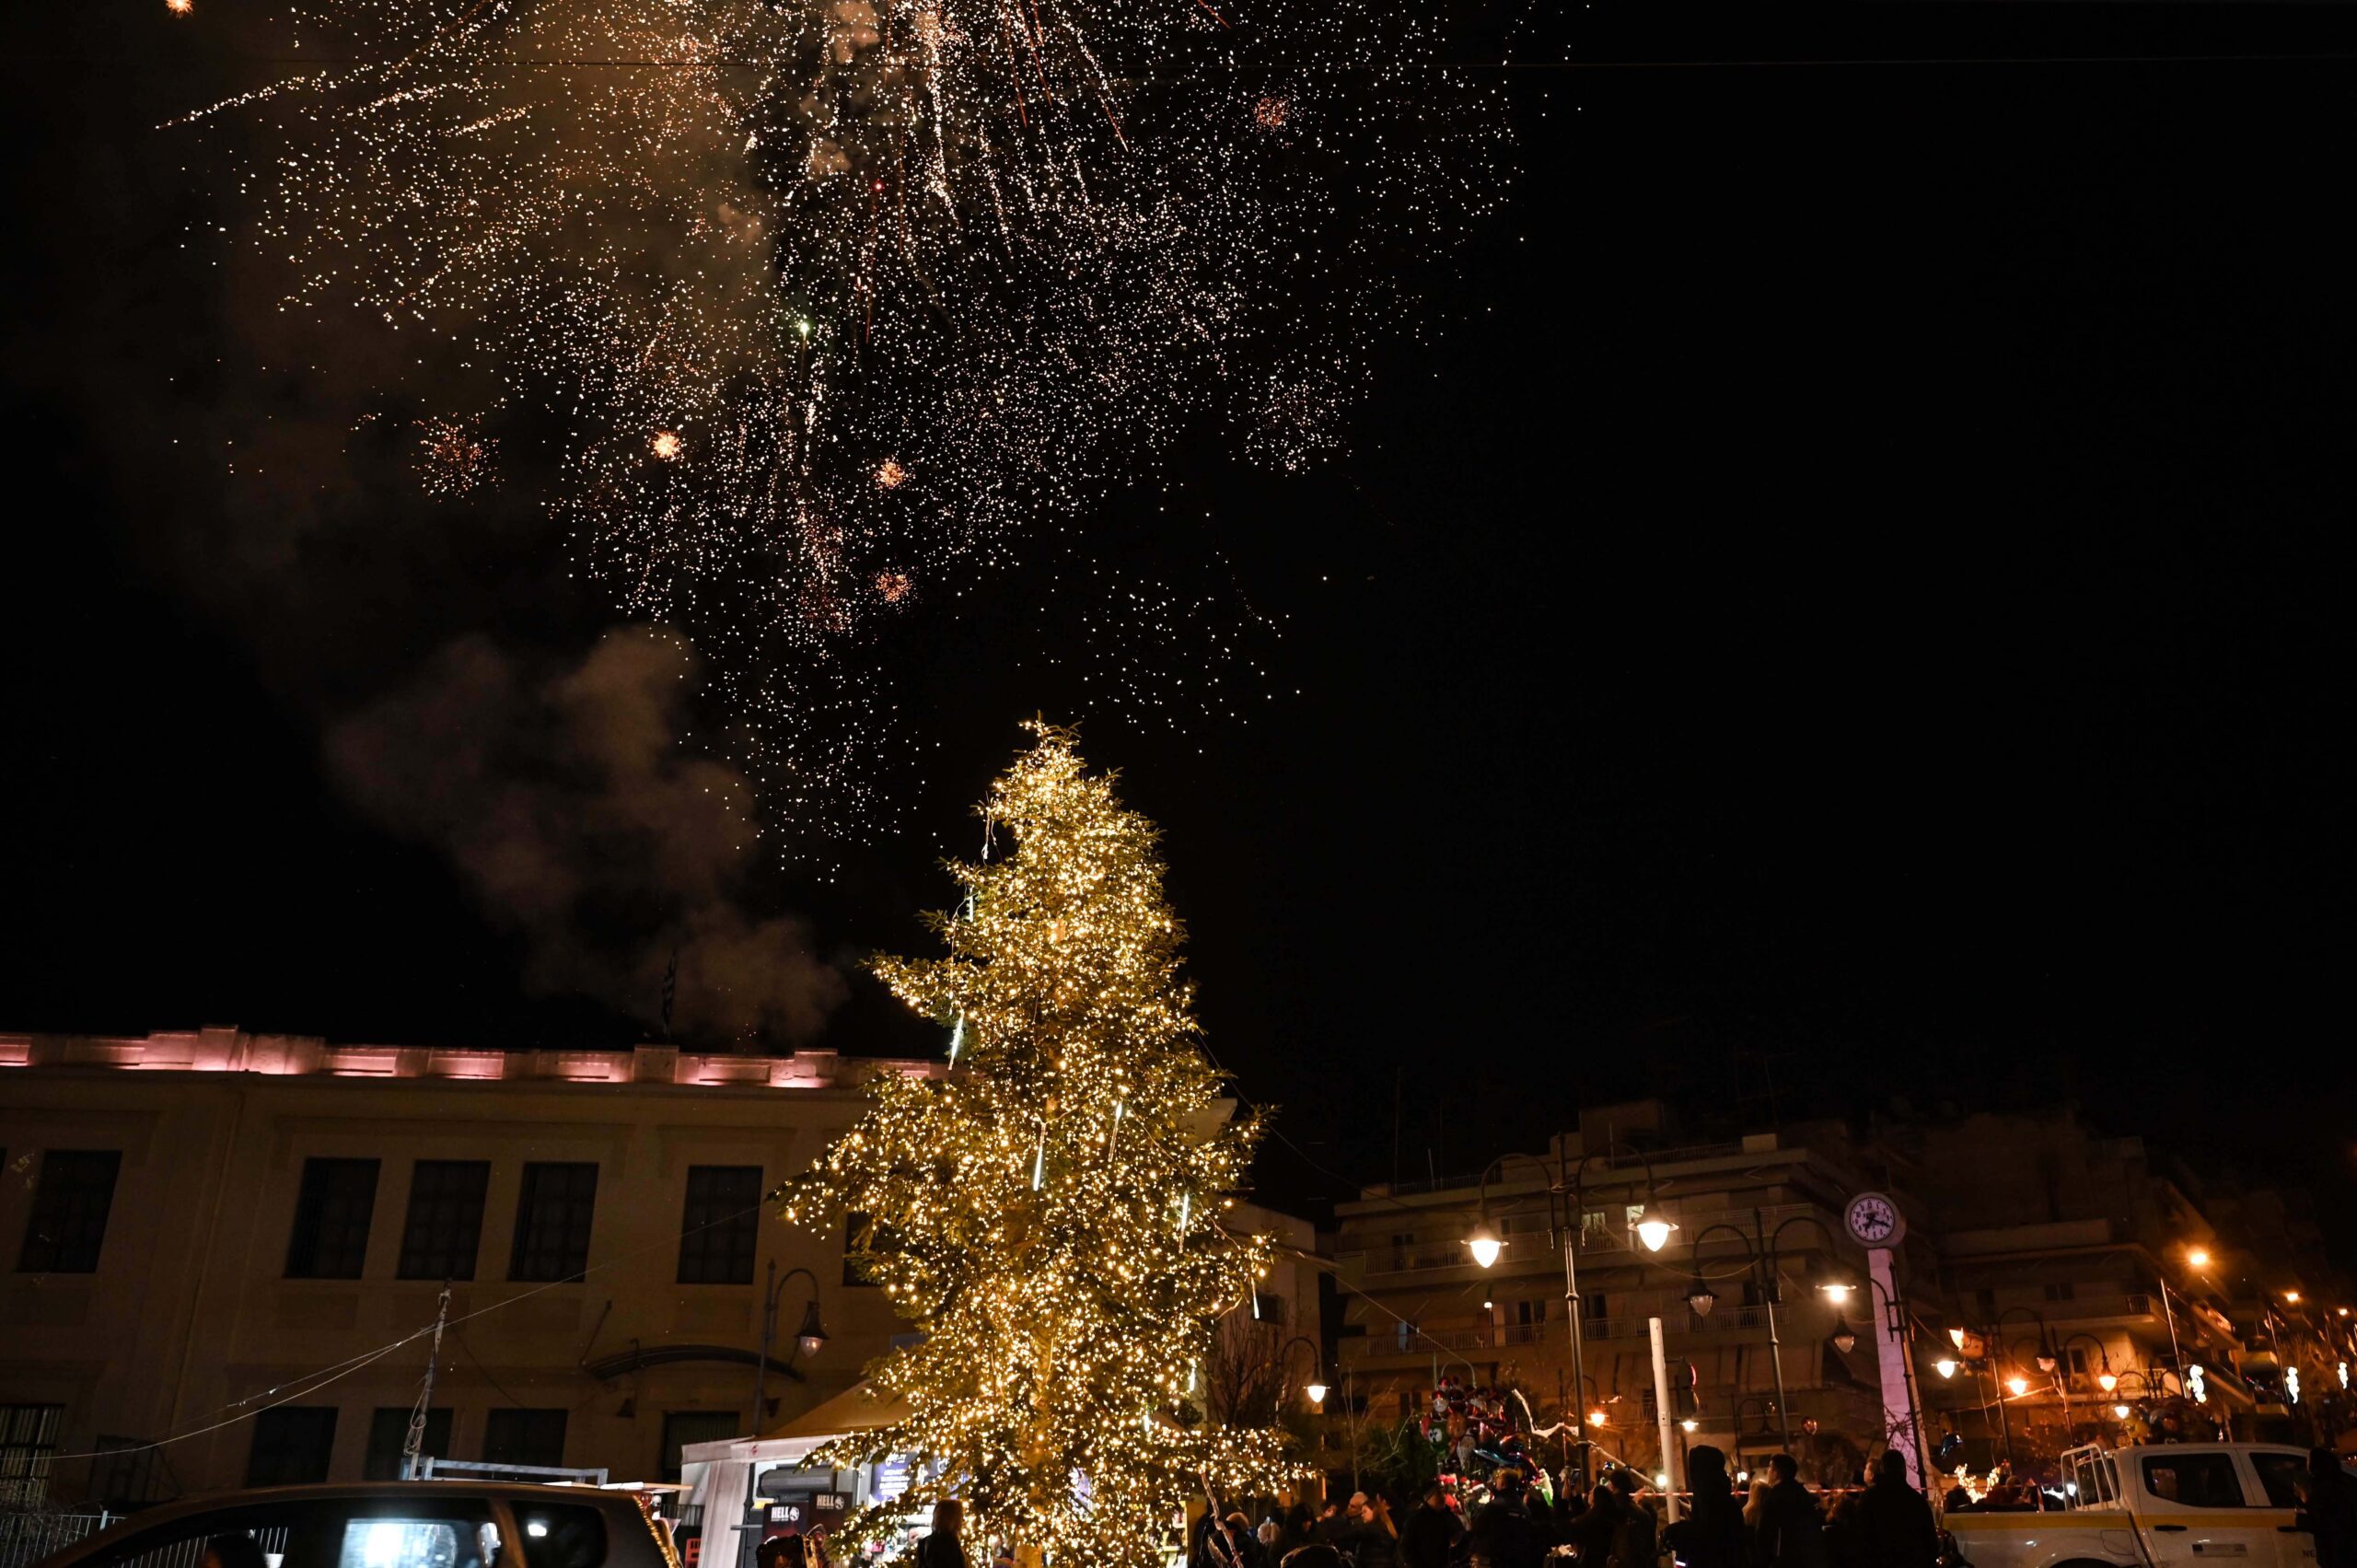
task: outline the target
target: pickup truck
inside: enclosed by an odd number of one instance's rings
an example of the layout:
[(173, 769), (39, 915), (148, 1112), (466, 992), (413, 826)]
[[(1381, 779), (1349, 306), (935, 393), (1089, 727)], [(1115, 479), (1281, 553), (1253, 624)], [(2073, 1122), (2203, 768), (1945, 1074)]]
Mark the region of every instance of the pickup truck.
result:
[(2293, 1524), (2309, 1464), (2305, 1450), (2283, 1445), (2212, 1443), (2074, 1448), (2062, 1455), (2067, 1508), (2044, 1512), (1950, 1510), (1944, 1520), (1960, 1559), (1977, 1568), (2193, 1568), (2223, 1562), (2240, 1568), (2316, 1568), (2315, 1539)]

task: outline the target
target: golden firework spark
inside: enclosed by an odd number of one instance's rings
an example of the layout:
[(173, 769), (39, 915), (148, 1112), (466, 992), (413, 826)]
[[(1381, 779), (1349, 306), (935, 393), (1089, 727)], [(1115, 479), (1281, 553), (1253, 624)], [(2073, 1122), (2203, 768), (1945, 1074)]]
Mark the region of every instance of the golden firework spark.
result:
[(168, 12), (176, 17), (186, 17), (192, 15), (194, 7), (192, 0), (165, 0), (165, 6)]
[[(806, 844), (858, 836), (888, 812), (870, 781), (905, 739), (834, 716), (890, 711), (874, 641), (917, 579), (950, 608), (958, 573), (1020, 567), (1105, 597), (1083, 610), (1108, 703), (1233, 715), (1260, 669), (1242, 642), (1274, 628), (1235, 597), (1223, 565), (1202, 585), (1142, 580), (1097, 556), (1087, 516), (1109, 487), (1151, 480), (1181, 432), (1224, 422), (1256, 461), (1299, 469), (1336, 449), (1370, 340), (1401, 312), (1391, 235), (1465, 235), (1497, 196), (1502, 92), (1436, 68), (1434, 34), (1377, 0), (1260, 0), (1253, 43), (1226, 29), (1209, 0), (1086, 0), (1073, 7), (943, 0), (523, 0), (446, 7), (394, 0), (291, 0), (334, 64), (283, 77), (174, 120), (189, 128), (242, 114), (230, 214), (286, 284), (285, 307), (450, 342), (502, 385), (505, 407), (558, 416), (566, 431), (550, 500), (580, 563), (618, 613), (672, 624), (706, 653), (763, 791), (793, 805), (786, 832)], [(447, 493), (488, 481), (472, 426), (415, 459)], [(1349, 74), (1348, 115), (1294, 62)], [(1237, 680), (1197, 679), (1204, 662), (1252, 669)], [(587, 74), (554, 62), (640, 62)], [(1237, 69), (1265, 66), (1239, 97)]]
[(412, 422), (420, 433), (418, 464), (421, 482), (429, 493), (445, 498), (464, 495), (493, 479), (489, 462), (497, 442), (481, 434), (476, 420), (433, 416)]

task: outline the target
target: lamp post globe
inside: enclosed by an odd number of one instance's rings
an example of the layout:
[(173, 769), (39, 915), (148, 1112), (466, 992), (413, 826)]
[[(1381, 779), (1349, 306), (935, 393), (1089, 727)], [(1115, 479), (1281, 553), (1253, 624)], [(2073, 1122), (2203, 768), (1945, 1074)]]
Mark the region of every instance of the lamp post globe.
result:
[(818, 1304), (815, 1299), (807, 1307), (797, 1336), (797, 1346), (805, 1359), (817, 1356), (830, 1339), (820, 1320)]

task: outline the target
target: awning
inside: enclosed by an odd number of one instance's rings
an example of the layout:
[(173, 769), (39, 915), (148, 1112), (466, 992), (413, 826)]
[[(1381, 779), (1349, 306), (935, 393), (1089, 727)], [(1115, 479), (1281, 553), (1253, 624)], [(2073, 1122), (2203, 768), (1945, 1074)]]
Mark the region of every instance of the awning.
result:
[(824, 1439), (850, 1433), (871, 1430), (907, 1420), (912, 1412), (905, 1399), (882, 1393), (864, 1380), (833, 1398), (823, 1401), (761, 1436), (763, 1442), (799, 1439)]

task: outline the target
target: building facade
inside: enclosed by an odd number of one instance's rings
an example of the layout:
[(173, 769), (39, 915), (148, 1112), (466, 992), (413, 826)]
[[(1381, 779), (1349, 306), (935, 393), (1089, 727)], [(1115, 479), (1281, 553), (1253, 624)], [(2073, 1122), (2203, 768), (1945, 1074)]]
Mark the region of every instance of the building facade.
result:
[[(1883, 1437), (1886, 1422), (1871, 1325), (1876, 1314), (1864, 1254), (1844, 1233), (1843, 1206), (1861, 1191), (1891, 1191), (1911, 1208), (1903, 1180), (1837, 1124), (1816, 1124), (1702, 1144), (1681, 1140), (1672, 1112), (1658, 1101), (1589, 1109), (1541, 1156), (1513, 1155), (1493, 1165), (1488, 1179), (1368, 1189), (1339, 1208), (1334, 1249), (1344, 1302), (1336, 1374), (1345, 1400), (1369, 1422), (1411, 1418), (1439, 1378), (1519, 1388), (1543, 1423), (1579, 1419), (1607, 1453), (1650, 1471), (1661, 1464), (1649, 1322), (1661, 1320), (1671, 1370), (1674, 1442), (1714, 1444), (1743, 1461), (1790, 1444), (1828, 1476), (1852, 1470)], [(1575, 1357), (1559, 1223), (1575, 1232), (1580, 1335)], [(1468, 1242), (1483, 1222), (1504, 1243), (1493, 1266), (1480, 1267)], [(1901, 1274), (1931, 1275), (1933, 1258), (1919, 1237), (1902, 1249)], [(1647, 1219), (1674, 1225), (1657, 1250), (1643, 1237)]]
[[(619, 1480), (675, 1474), (681, 1445), (746, 1431), (763, 1328), (764, 1281), (780, 1282), (762, 1421), (780, 1420), (847, 1387), (902, 1327), (882, 1297), (846, 1272), (841, 1223), (823, 1235), (788, 1228), (761, 1201), (862, 1111), (860, 1086), (876, 1074), (935, 1074), (939, 1063), (840, 1059), (831, 1051), (762, 1058), (640, 1050), (528, 1053), (360, 1047), (213, 1029), (127, 1040), (0, 1036), (0, 1502), (134, 1504), (251, 1483), (394, 1474), (446, 1282), (451, 1294), (424, 1451), (445, 1458), (607, 1469)], [(807, 1358), (795, 1342), (814, 1295), (828, 1340)]]
[(2005, 1458), (2033, 1469), (2073, 1443), (2141, 1436), (2306, 1437), (2339, 1429), (2346, 1420), (2347, 1286), (2330, 1272), (2312, 1222), (2301, 1225), (2273, 1192), (2201, 1193), (2189, 1175), (2156, 1160), (2142, 1138), (2100, 1136), (2065, 1109), (2048, 1113), (1973, 1115), (1947, 1124), (1891, 1126), (1885, 1136), (1907, 1149), (1922, 1204), (1937, 1234), (1939, 1292), (1947, 1307), (1922, 1353), (1934, 1368), (1924, 1388), (1937, 1427), (1968, 1438), (1962, 1459), (1983, 1469)]
[[(1668, 1107), (1644, 1102), (1589, 1109), (1542, 1155), (1509, 1154), (1479, 1178), (1369, 1189), (1340, 1207), (1333, 1249), (1344, 1300), (1336, 1372), (1349, 1418), (1359, 1423), (1412, 1420), (1441, 1379), (1520, 1391), (1539, 1427), (1579, 1422), (1606, 1453), (1650, 1471), (1662, 1466), (1649, 1326), (1660, 1320), (1672, 1388), (1673, 1445), (1710, 1442), (1745, 1465), (1790, 1446), (1812, 1481), (1842, 1482), (1887, 1442), (1906, 1443), (1910, 1412), (1935, 1470), (2049, 1472), (2058, 1453), (2077, 1442), (2208, 1437), (2357, 1441), (2350, 1374), (2357, 1354), (2356, 1292), (2325, 1262), (2316, 1225), (2295, 1199), (2238, 1189), (2203, 1193), (2185, 1171), (2157, 1166), (2141, 1139), (2098, 1136), (2066, 1109), (1953, 1119), (1797, 1123), (1710, 1144), (1683, 1139)], [(1845, 1204), (1865, 1191), (1887, 1194), (1906, 1224), (1882, 1287), (1843, 1225)], [(1562, 1239), (1575, 1237), (1580, 1335), (1573, 1338)], [(1470, 1244), (1479, 1236), (1499, 1243), (1495, 1262), (1483, 1269)], [(1673, 1227), (1650, 1246), (1646, 1220)], [(1884, 1354), (1891, 1323), (1908, 1337)]]

